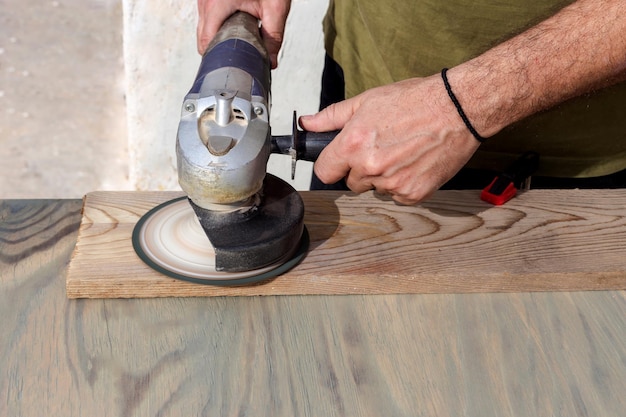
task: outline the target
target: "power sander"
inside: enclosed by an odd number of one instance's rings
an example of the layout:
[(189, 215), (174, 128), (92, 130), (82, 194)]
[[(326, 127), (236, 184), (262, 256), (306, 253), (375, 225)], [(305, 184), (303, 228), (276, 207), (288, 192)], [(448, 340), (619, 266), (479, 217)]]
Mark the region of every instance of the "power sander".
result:
[(188, 197), (169, 201), (153, 209), (141, 218), (133, 231), (133, 247), (146, 264), (168, 276), (189, 281), (217, 285), (239, 285), (262, 281), (280, 274), (297, 264), (305, 256), (308, 246), (308, 235), (304, 222), (304, 205), (300, 196), (287, 182), (266, 172), (267, 161), (271, 152), (291, 155), (292, 161), (291, 174), (293, 178), (297, 159), (315, 161), (323, 148), (333, 139), (337, 132), (316, 133), (299, 130), (294, 111), (292, 135), (272, 137), (269, 123), (271, 78), (269, 58), (260, 36), (258, 19), (246, 13), (238, 11), (224, 23), (204, 54), (195, 80), (183, 102), (176, 146), (179, 183)]

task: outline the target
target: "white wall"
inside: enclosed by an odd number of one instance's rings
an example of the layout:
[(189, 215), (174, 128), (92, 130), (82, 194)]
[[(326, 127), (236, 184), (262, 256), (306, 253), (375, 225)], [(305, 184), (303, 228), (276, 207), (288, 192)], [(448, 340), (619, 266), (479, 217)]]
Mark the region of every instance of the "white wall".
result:
[[(139, 190), (178, 190), (175, 153), (176, 133), (182, 100), (193, 82), (200, 60), (195, 48), (196, 3), (188, 0), (170, 0), (163, 2), (147, 0), (124, 0), (124, 52), (131, 184)], [(293, 109), (302, 114), (316, 112), (319, 102), (319, 88), (324, 54), (321, 22), (329, 0), (293, 0), (291, 12), (287, 22), (286, 36), (280, 56), (278, 68), (272, 72), (272, 96), (271, 125), (273, 134), (289, 134)], [(271, 156), (267, 170), (290, 181), (290, 158), (281, 156)], [(299, 162), (294, 186), (300, 190), (307, 189), (311, 173), (311, 163)]]

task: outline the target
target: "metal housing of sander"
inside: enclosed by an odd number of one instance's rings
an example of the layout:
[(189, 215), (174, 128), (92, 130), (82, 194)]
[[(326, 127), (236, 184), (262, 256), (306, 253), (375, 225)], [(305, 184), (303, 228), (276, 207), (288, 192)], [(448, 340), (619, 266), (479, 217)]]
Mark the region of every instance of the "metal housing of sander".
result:
[(203, 57), (194, 84), (184, 99), (177, 137), (177, 156), (179, 183), (192, 201), (199, 206), (208, 209), (214, 209), (213, 204), (238, 204), (255, 194), (261, 188), (270, 152), (269, 103), (270, 85), (270, 69), (267, 53), (259, 37), (257, 20), (244, 13), (237, 13), (227, 21), (209, 46)]
[(279, 261), (297, 248), (303, 233), (304, 206), (298, 193), (287, 183), (265, 172), (272, 145), (269, 120), (270, 98), (270, 63), (259, 33), (258, 19), (239, 11), (226, 21), (204, 54), (193, 86), (184, 98), (176, 145), (179, 183), (186, 194), (205, 232), (215, 249), (216, 270), (231, 272), (255, 270)]

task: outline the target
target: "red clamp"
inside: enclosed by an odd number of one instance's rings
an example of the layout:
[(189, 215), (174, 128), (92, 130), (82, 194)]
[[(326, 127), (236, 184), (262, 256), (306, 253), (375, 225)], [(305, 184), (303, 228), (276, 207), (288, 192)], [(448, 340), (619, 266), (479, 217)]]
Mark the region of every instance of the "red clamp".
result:
[(514, 197), (523, 184), (529, 180), (531, 175), (535, 172), (539, 164), (539, 154), (531, 151), (525, 153), (516, 160), (502, 173), (496, 176), (490, 184), (482, 190), (481, 195), (482, 200), (495, 205), (502, 205)]

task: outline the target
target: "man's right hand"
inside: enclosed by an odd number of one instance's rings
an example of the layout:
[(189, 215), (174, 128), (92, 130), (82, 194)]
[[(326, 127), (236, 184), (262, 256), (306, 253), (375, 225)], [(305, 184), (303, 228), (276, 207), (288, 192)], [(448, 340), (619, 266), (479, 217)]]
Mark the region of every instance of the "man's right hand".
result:
[(282, 44), (286, 21), (291, 5), (291, 0), (198, 0), (198, 9), (197, 44), (198, 52), (202, 55), (217, 32), (227, 18), (237, 11), (246, 12), (260, 19), (261, 23), (261, 34), (270, 58), (272, 68), (277, 68), (278, 54)]
[(306, 131), (323, 132), (341, 129), (341, 131), (321, 153), (314, 166), (315, 173), (323, 183), (332, 184), (344, 177), (350, 190), (359, 193), (375, 189), (379, 194), (390, 195), (398, 204), (413, 205), (425, 200), (463, 167), (479, 146), (479, 142), (474, 138), (462, 120), (450, 99), (439, 74), (424, 78), (413, 78), (368, 90), (357, 96), (331, 105), (315, 115), (300, 117), (300, 124)]

